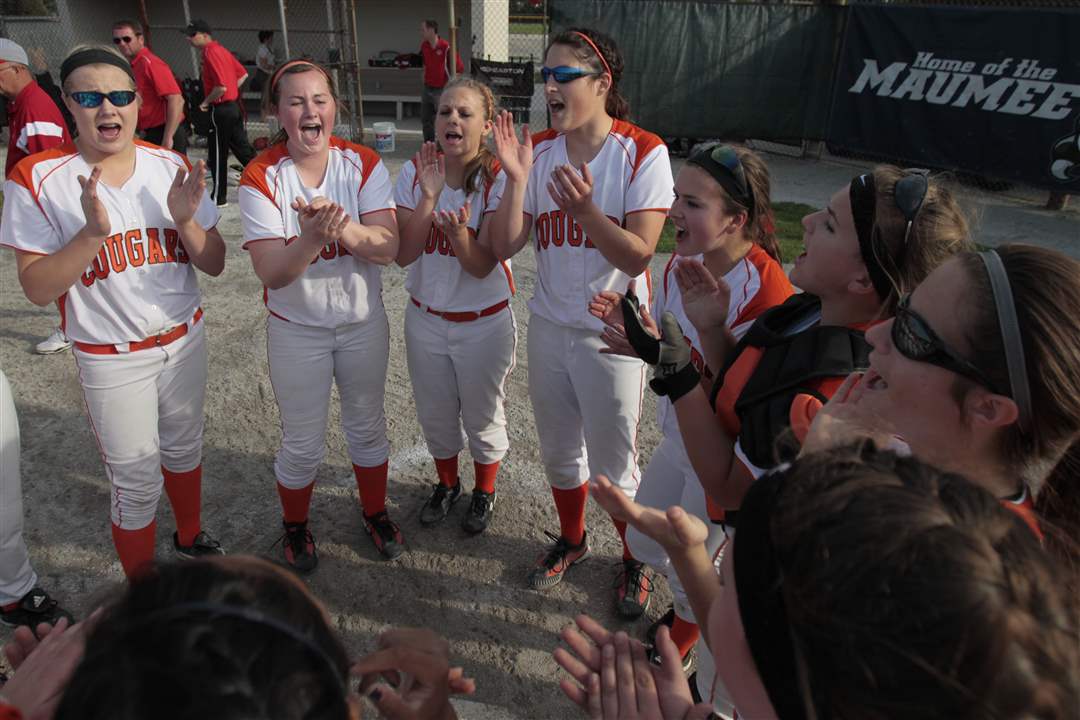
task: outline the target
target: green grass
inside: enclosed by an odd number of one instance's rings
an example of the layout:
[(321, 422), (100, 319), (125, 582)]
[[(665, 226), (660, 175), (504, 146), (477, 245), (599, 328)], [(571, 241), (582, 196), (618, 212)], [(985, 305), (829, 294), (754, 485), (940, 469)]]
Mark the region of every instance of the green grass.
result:
[[(818, 209), (805, 204), (786, 202), (773, 203), (774, 218), (776, 229), (776, 234), (780, 244), (782, 261), (791, 262), (803, 251), (801, 218), (810, 213), (814, 212)], [(657, 248), (658, 255), (674, 252), (674, 229), (670, 221), (666, 221)]]
[(544, 28), (543, 24), (537, 23), (519, 23), (511, 22), (509, 25), (509, 34), (544, 35)]

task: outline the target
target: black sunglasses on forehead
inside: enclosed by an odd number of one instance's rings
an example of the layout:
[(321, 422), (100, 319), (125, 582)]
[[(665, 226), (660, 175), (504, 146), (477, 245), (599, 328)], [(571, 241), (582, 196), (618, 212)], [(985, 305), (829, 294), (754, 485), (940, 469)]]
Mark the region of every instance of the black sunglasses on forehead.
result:
[(716, 145), (712, 150), (709, 157), (715, 162), (721, 165), (731, 173), (740, 190), (744, 196), (748, 196), (749, 192), (744, 170), (738, 154), (732, 146), (720, 143)]
[(897, 181), (894, 188), (894, 202), (906, 221), (906, 226), (903, 241), (904, 246), (906, 246), (914, 222), (925, 200), (928, 190), (928, 182), (929, 170), (918, 168), (907, 168), (904, 177)]
[(891, 332), (892, 345), (905, 357), (916, 362), (923, 362), (938, 366), (972, 380), (998, 394), (1002, 394), (982, 371), (946, 344), (934, 331), (923, 317), (910, 308), (911, 293), (907, 293), (898, 302)]

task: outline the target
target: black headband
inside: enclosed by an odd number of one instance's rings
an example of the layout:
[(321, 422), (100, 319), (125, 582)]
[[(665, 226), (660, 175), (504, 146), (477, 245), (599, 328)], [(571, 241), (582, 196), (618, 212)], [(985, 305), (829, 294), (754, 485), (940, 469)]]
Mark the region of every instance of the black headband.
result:
[(1025, 356), (1015, 302), (1006, 270), (999, 254), (994, 249), (978, 253), (987, 271), (991, 287), (1005, 353), (1011, 396), (1018, 408), (1018, 424), (1021, 431), (1026, 432), (1030, 427), (1032, 412), (1032, 403)]
[(106, 64), (114, 66), (122, 70), (134, 81), (134, 76), (129, 62), (109, 51), (97, 48), (89, 48), (71, 55), (63, 61), (60, 71), (61, 87), (65, 83), (68, 76), (75, 70), (86, 65), (97, 64)]
[[(749, 187), (741, 161), (733, 148), (719, 144), (715, 144), (694, 153), (687, 159), (687, 163), (699, 167), (707, 172), (728, 194), (733, 199), (748, 208), (748, 222), (753, 220), (755, 216), (755, 208), (753, 195)], [(732, 153), (736, 167), (732, 169), (712, 156), (723, 148), (727, 148)]]
[(865, 173), (852, 179), (849, 189), (852, 212), (861, 256), (867, 268), (872, 285), (882, 302), (890, 295), (892, 285), (874, 250), (876, 201), (876, 188), (873, 173)]
[(765, 476), (754, 482), (738, 510), (738, 528), (734, 541), (734, 573), (740, 614), (746, 638), (754, 663), (773, 708), (781, 720), (804, 720), (806, 715), (799, 688), (793, 641), (782, 590), (783, 580), (771, 534), (771, 516), (787, 477), (786, 471), (778, 471)]

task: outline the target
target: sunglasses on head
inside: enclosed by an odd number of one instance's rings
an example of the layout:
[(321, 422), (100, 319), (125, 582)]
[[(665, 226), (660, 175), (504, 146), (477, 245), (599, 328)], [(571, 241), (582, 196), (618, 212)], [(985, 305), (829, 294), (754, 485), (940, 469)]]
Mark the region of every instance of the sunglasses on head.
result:
[(743, 167), (737, 152), (732, 146), (724, 144), (719, 144), (714, 147), (710, 153), (710, 158), (728, 170), (737, 184), (744, 197), (750, 195)]
[(938, 366), (972, 380), (996, 393), (1001, 394), (984, 374), (950, 347), (936, 334), (923, 317), (910, 308), (910, 293), (903, 296), (898, 303), (891, 333), (892, 344), (903, 356), (913, 361), (926, 363)]
[(552, 68), (545, 66), (541, 68), (541, 76), (544, 83), (550, 78), (554, 78), (555, 82), (559, 84), (563, 84), (568, 83), (580, 78), (598, 75), (602, 75), (602, 72), (585, 70), (578, 68), (563, 66)]
[(102, 105), (106, 97), (113, 106), (118, 107), (123, 107), (132, 103), (135, 99), (136, 94), (135, 91), (126, 90), (124, 91), (113, 91), (106, 93), (94, 91), (87, 91), (73, 92), (68, 95), (80, 106), (86, 108), (96, 108)]
[(131, 43), (135, 38), (132, 36), (123, 36), (119, 37), (114, 37), (113, 40), (114, 44), (119, 45), (122, 43), (127, 44)]
[(928, 190), (928, 179), (929, 171), (924, 169), (910, 168), (905, 170), (906, 175), (896, 183), (894, 189), (894, 202), (907, 222), (903, 239), (906, 246), (913, 224), (925, 200)]

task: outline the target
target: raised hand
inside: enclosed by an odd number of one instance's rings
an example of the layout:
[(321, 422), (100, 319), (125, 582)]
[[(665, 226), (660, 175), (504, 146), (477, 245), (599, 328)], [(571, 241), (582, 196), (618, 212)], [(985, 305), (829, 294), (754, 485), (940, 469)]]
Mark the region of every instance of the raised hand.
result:
[(849, 375), (830, 399), (817, 412), (802, 443), (800, 454), (822, 451), (854, 442), (861, 439), (872, 439), (880, 447), (897, 447), (898, 440), (888, 419), (875, 411), (866, 403), (861, 403), (864, 392), (864, 373), (856, 372)]
[(315, 202), (323, 198), (316, 198), (312, 205), (308, 205), (302, 197), (297, 197), (292, 206), (297, 209), (302, 238), (311, 245), (320, 247), (334, 243), (340, 240), (345, 229), (349, 225), (351, 218), (341, 205), (327, 201), (314, 210)]
[(438, 197), (445, 185), (446, 174), (444, 157), (439, 154), (436, 143), (428, 141), (424, 143), (415, 157), (419, 183), (423, 196), (430, 199), (434, 199)]
[(167, 195), (167, 204), (174, 223), (180, 225), (186, 223), (192, 219), (197, 211), (205, 190), (205, 162), (199, 159), (188, 173), (183, 166), (178, 169)]
[(437, 225), (446, 235), (463, 241), (468, 231), (468, 222), (471, 216), (471, 206), (467, 203), (456, 212), (443, 210), (437, 211), (434, 215), (434, 220)]
[(25, 633), (4, 649), (13, 666), (18, 659), (16, 674), (3, 688), (5, 698), (22, 712), (28, 720), (44, 720), (52, 717), (70, 677), (81, 660), (84, 652), (86, 636), (91, 623), (85, 622), (70, 626), (64, 617), (38, 642), (30, 643)]
[(700, 519), (685, 512), (681, 507), (673, 506), (664, 513), (654, 508), (642, 505), (629, 498), (603, 475), (598, 475), (590, 481), (590, 491), (596, 501), (614, 518), (628, 523), (669, 550), (687, 547), (704, 543), (708, 536), (708, 529)]
[(549, 195), (560, 209), (574, 217), (578, 217), (584, 214), (592, 205), (592, 196), (594, 181), (587, 164), (582, 164), (580, 176), (571, 165), (567, 164), (555, 168), (551, 174), (547, 187)]
[(494, 124), (494, 135), (496, 154), (503, 170), (509, 179), (519, 183), (526, 183), (533, 163), (533, 153), (529, 128), (527, 124), (522, 126), (522, 135), (520, 143), (515, 130), (512, 114), (504, 110), (497, 117)]
[(84, 176), (78, 176), (78, 180), (82, 190), (80, 197), (80, 201), (86, 221), (84, 228), (91, 237), (104, 237), (109, 235), (111, 230), (111, 222), (104, 206), (98, 196), (98, 185), (101, 174), (100, 166), (95, 166), (88, 178)]
[(624, 324), (621, 304), (624, 295), (613, 291), (602, 291), (594, 295), (588, 306), (589, 312), (610, 327), (623, 328)]
[(726, 326), (730, 304), (730, 289), (723, 279), (716, 280), (699, 260), (691, 258), (679, 258), (674, 267), (675, 278), (681, 294), (683, 307), (687, 317), (699, 332), (706, 333), (711, 330)]

